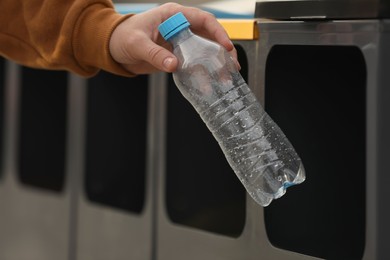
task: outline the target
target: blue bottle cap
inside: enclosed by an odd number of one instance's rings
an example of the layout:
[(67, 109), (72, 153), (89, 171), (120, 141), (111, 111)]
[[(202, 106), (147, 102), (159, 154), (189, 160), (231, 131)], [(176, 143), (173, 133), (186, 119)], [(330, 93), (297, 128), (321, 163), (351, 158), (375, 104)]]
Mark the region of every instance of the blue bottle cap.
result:
[(159, 25), (158, 30), (159, 28), (160, 34), (165, 38), (163, 39), (167, 40), (182, 30), (190, 26), (190, 24), (184, 15), (180, 12), (176, 14), (175, 14)]

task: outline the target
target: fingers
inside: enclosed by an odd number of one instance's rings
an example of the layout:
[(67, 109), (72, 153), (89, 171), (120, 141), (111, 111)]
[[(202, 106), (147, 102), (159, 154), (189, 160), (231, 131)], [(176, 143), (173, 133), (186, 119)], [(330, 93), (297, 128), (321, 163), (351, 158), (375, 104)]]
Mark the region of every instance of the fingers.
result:
[(232, 48), (234, 49), (229, 52), (232, 57), (237, 69), (240, 70), (241, 70), (241, 67), (239, 62), (238, 61), (238, 57), (237, 52), (235, 48)]
[(233, 44), (229, 38), (229, 37), (222, 25), (219, 23), (213, 15), (207, 12), (198, 9), (194, 9), (197, 11), (193, 11), (192, 8), (184, 10), (183, 14), (187, 17), (191, 25), (191, 29), (196, 33), (200, 35), (215, 41), (219, 43), (223, 46), (229, 51), (233, 50), (234, 48)]
[(195, 33), (215, 41), (219, 43), (223, 46), (229, 51), (233, 50), (234, 46), (228, 36), (228, 35), (223, 27), (216, 19), (214, 15), (210, 13), (194, 7), (186, 7), (178, 4), (172, 3), (168, 3), (156, 8), (161, 10), (162, 17), (161, 15), (162, 22), (178, 12), (182, 12), (187, 19), (191, 23), (191, 28)]
[(236, 63), (238, 70), (240, 67), (237, 60), (237, 53), (225, 30), (218, 22), (212, 14), (193, 7), (186, 7), (173, 3), (168, 3), (155, 8), (146, 12), (132, 16), (117, 26), (111, 36), (109, 48), (112, 58), (121, 64), (128, 70), (136, 74), (142, 74), (154, 72), (156, 69), (165, 72), (174, 72), (178, 64), (178, 60), (170, 50), (169, 44), (162, 39), (157, 30), (158, 25), (170, 17), (178, 12), (182, 12), (191, 24), (191, 28), (195, 33), (215, 41), (219, 43), (229, 51)]
[(240, 70), (241, 68), (237, 58), (237, 52), (227, 33), (223, 27), (216, 19), (214, 15), (210, 13), (197, 8), (191, 7), (187, 7), (183, 6), (173, 3), (169, 3), (161, 6), (160, 5), (162, 17), (161, 18), (163, 22), (170, 17), (178, 12), (182, 12), (187, 19), (191, 25), (191, 29), (194, 33), (217, 42), (223, 46), (224, 46), (226, 50), (230, 52), (236, 64), (237, 69)]
[(159, 70), (167, 72), (171, 72), (175, 71), (178, 62), (176, 57), (169, 51), (163, 47), (155, 43), (150, 39), (146, 37), (140, 39), (138, 43), (134, 45), (134, 52), (137, 59), (140, 60), (145, 61), (153, 66)]
[(153, 10), (156, 15), (156, 17), (160, 17), (160, 23), (164, 22), (167, 19), (178, 12), (182, 12), (187, 19), (191, 23), (191, 28), (195, 33), (215, 41), (219, 43), (223, 46), (230, 52), (234, 47), (230, 40), (228, 35), (223, 27), (216, 19), (214, 15), (210, 13), (194, 7), (188, 7), (184, 6), (174, 3), (168, 3), (162, 5), (158, 7)]

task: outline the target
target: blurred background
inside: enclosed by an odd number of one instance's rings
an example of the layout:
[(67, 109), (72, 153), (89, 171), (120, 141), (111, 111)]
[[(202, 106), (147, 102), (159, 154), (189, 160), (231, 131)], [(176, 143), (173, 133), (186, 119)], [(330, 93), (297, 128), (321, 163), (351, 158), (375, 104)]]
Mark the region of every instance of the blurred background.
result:
[[(182, 0), (174, 2), (188, 6), (193, 6), (201, 8), (211, 12), (215, 15), (220, 18), (253, 18), (254, 16), (256, 1), (254, 0), (221, 0), (217, 1), (195, 0), (190, 0), (188, 1)], [(117, 5), (118, 9), (125, 13), (126, 11), (139, 12), (150, 8), (154, 6), (173, 1), (163, 1), (161, 0), (157, 1), (147, 0), (143, 1), (131, 2), (123, 0), (114, 1)]]
[[(241, 74), (267, 111), (284, 132), (302, 159), (308, 177), (303, 184), (290, 188), (284, 196), (265, 208), (260, 207), (250, 198), (225, 159), (217, 143), (195, 111), (177, 89), (170, 74), (162, 73), (125, 78), (102, 71), (92, 78), (82, 78), (69, 72), (40, 70), (20, 66), (5, 59), (0, 60), (0, 260), (319, 260), (389, 260), (390, 211), (388, 200), (390, 196), (388, 166), (390, 150), (390, 73), (390, 2), (386, 0), (323, 0), (283, 1), (225, 0), (213, 1), (177, 0), (180, 4), (200, 7), (213, 13), (219, 18), (232, 18), (221, 22), (228, 32), (245, 32), (246, 38), (232, 36), (242, 69)], [(115, 1), (117, 10), (124, 13), (143, 11), (168, 1)]]

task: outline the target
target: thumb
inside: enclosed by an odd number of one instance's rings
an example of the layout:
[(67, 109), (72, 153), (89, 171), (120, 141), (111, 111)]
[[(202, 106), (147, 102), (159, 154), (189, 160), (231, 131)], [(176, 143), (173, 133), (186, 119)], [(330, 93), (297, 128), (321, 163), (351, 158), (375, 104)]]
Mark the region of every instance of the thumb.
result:
[(176, 57), (169, 51), (163, 47), (158, 45), (151, 40), (147, 39), (141, 44), (137, 44), (137, 52), (142, 60), (147, 62), (156, 68), (162, 71), (168, 72), (172, 72), (176, 70), (177, 64), (178, 62)]

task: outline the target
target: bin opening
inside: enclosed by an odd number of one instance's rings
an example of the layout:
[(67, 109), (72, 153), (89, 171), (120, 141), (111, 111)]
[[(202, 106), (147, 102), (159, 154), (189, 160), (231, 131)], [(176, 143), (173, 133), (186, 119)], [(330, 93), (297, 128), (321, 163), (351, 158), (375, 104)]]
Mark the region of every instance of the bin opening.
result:
[(66, 121), (67, 101), (67, 73), (62, 71), (54, 71), (40, 70), (22, 67), (21, 92), (20, 104), (18, 166), (18, 173), (20, 181), (24, 184), (38, 188), (59, 192), (63, 190), (65, 178)]
[(307, 177), (305, 183), (296, 187), (291, 187), (287, 196), (271, 204), (265, 211), (265, 225), (270, 242), (277, 247), (326, 259), (362, 259), (365, 245), (366, 151), (366, 79), (367, 75), (365, 62), (362, 52), (356, 46), (314, 46), (276, 45), (271, 49), (267, 58), (265, 76), (265, 109), (282, 129), (301, 157), (306, 170)]
[(140, 214), (144, 208), (146, 185), (146, 138), (148, 83), (147, 76), (140, 76), (133, 78), (127, 78), (118, 76), (102, 71), (96, 76), (88, 80), (86, 146), (86, 171), (84, 185), (87, 197), (92, 202), (133, 213)]
[[(245, 223), (246, 191), (227, 162), (218, 144), (204, 123), (191, 105), (181, 94), (170, 77), (168, 85), (167, 120), (167, 150), (165, 195), (167, 212), (170, 219), (175, 223), (185, 226), (228, 236), (237, 237), (242, 233)], [(242, 47), (237, 45), (239, 61), (242, 67), (241, 73), (246, 81), (248, 77), (248, 64), (246, 55)]]

